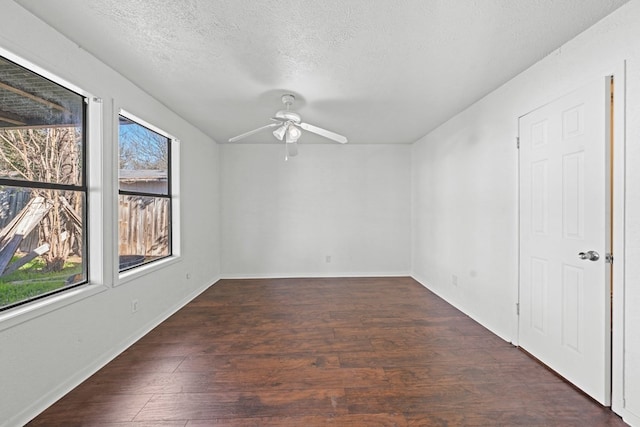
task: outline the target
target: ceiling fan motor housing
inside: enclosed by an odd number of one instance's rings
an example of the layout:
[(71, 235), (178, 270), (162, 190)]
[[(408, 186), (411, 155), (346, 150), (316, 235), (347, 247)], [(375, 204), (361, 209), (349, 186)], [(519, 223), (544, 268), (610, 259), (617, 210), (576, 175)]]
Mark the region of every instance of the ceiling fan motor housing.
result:
[(276, 111), (275, 118), (285, 121), (290, 121), (296, 123), (300, 123), (301, 119), (300, 115), (296, 113), (286, 110), (281, 110), (277, 112)]
[(295, 100), (295, 96), (291, 94), (284, 94), (281, 99), (283, 103), (283, 104), (287, 105), (287, 107), (293, 104)]
[(280, 141), (286, 140), (287, 146), (294, 145), (302, 134), (301, 129), (314, 133), (321, 136), (343, 144), (348, 143), (347, 138), (343, 136), (307, 123), (303, 123), (299, 114), (290, 111), (290, 107), (295, 100), (295, 96), (291, 94), (285, 94), (280, 98), (287, 109), (276, 111), (275, 117), (270, 118), (274, 122), (234, 137), (230, 138), (228, 142), (234, 142), (247, 137), (268, 128), (278, 127), (272, 134)]

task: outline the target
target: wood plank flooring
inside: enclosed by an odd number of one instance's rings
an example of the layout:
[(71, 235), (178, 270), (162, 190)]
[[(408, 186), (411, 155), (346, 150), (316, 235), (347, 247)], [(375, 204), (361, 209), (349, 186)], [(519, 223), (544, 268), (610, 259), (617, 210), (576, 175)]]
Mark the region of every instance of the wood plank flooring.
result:
[(343, 278), (339, 279), (295, 279), (221, 280), (35, 419), (29, 426), (163, 426), (167, 427), (240, 426), (554, 426), (625, 426), (619, 417), (578, 392), (521, 351), (492, 334), (410, 278)]

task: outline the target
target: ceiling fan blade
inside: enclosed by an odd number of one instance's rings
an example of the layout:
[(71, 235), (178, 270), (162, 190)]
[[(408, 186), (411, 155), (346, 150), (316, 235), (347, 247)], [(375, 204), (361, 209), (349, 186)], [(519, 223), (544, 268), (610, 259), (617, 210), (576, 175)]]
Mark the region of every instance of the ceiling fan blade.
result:
[(297, 156), (298, 152), (298, 146), (297, 142), (294, 142), (290, 143), (285, 143), (288, 157), (293, 157)]
[(268, 128), (276, 127), (281, 125), (280, 121), (277, 123), (272, 123), (250, 131), (237, 136), (233, 137), (229, 139), (229, 142), (235, 142), (239, 140), (254, 134)]
[(333, 132), (320, 128), (316, 126), (305, 123), (300, 123), (298, 126), (305, 130), (312, 132), (329, 139), (333, 140), (342, 144), (344, 144), (348, 142), (347, 138), (343, 136)]

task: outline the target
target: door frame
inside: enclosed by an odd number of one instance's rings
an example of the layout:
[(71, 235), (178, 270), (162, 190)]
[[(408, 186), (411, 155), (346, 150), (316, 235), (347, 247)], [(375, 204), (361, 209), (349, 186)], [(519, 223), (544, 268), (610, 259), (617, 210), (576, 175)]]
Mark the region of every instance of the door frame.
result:
[(612, 286), (613, 290), (612, 305), (612, 355), (611, 359), (612, 369), (612, 392), (611, 407), (614, 412), (622, 414), (624, 407), (624, 336), (625, 266), (625, 222), (626, 214), (625, 210), (626, 148), (626, 60), (610, 74), (614, 77), (613, 120), (612, 178), (613, 182), (612, 189), (613, 212), (611, 217), (614, 261), (612, 265)]
[[(624, 348), (625, 254), (625, 205), (626, 127), (625, 123), (626, 115), (626, 61), (615, 67), (610, 68), (611, 72), (604, 72), (595, 78), (601, 78), (604, 85), (606, 77), (613, 77), (614, 81), (613, 102), (613, 110), (611, 116), (611, 127), (613, 134), (611, 153), (612, 206), (611, 221), (613, 245), (611, 249), (614, 257), (614, 261), (611, 267), (612, 275), (611, 286), (614, 291), (612, 297), (611, 342), (611, 409), (619, 415), (624, 415), (624, 369), (625, 363)], [(514, 315), (515, 327), (515, 340), (514, 345), (519, 346), (519, 339), (520, 267), (521, 250), (520, 231), (521, 216), (520, 207), (521, 198), (520, 189), (521, 172), (520, 167), (520, 149), (516, 155), (517, 184), (517, 233), (516, 238), (518, 251), (517, 256), (517, 276), (515, 298), (516, 310)], [(594, 78), (593, 77), (579, 81), (577, 85), (568, 88), (561, 93), (549, 96), (549, 102), (578, 88), (583, 84)], [(520, 124), (520, 119), (546, 103), (541, 104), (522, 114), (516, 118), (517, 122), (518, 142), (521, 133)]]

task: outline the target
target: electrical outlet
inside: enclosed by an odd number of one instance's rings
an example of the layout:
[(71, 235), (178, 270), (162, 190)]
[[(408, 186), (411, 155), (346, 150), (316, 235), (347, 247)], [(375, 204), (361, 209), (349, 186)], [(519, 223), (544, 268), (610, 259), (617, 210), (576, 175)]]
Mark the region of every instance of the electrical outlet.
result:
[(457, 286), (458, 284), (458, 276), (456, 275), (452, 275), (451, 280), (451, 282), (453, 286)]
[(331, 261), (332, 257), (329, 255), (328, 254), (325, 258), (326, 263), (331, 263)]
[(135, 299), (131, 301), (131, 311), (132, 313), (136, 313), (138, 311), (139, 305), (139, 301), (136, 299)]
[(191, 273), (187, 273), (186, 275), (186, 279), (191, 279)]

